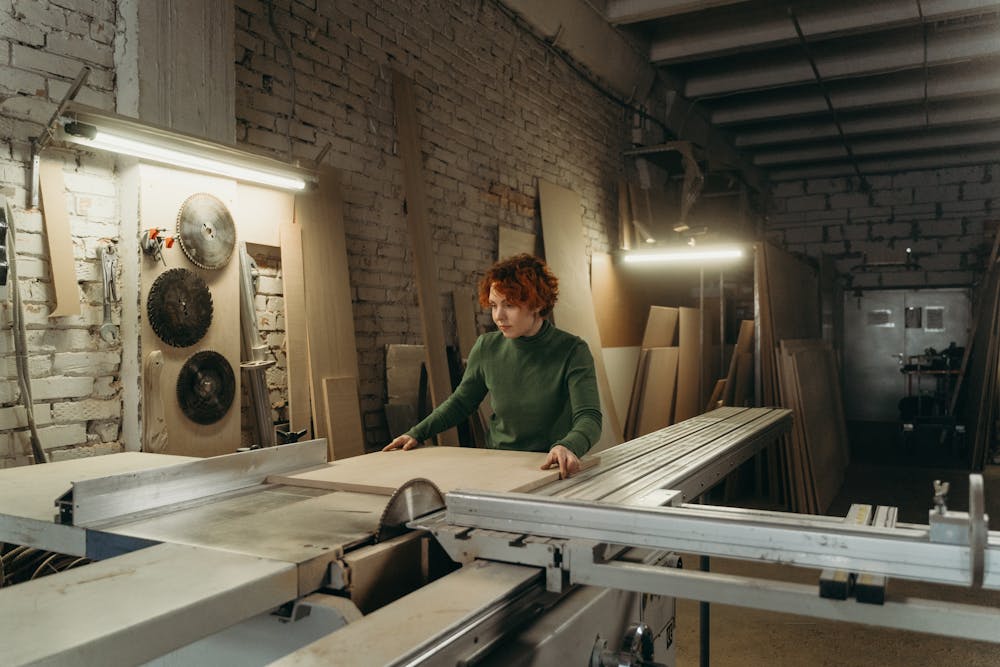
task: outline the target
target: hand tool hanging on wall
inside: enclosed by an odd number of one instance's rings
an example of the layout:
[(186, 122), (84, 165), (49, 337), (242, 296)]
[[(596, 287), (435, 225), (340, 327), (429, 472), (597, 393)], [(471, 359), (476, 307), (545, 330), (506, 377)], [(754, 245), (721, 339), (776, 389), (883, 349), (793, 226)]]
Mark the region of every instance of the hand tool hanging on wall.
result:
[(224, 203), (214, 196), (206, 193), (198, 193), (189, 197), (182, 205), (177, 218), (176, 233), (181, 249), (191, 262), (204, 269), (221, 269), (228, 263), (235, 247), (236, 235), (233, 218)]
[(268, 349), (267, 345), (262, 343), (258, 331), (254, 299), (256, 292), (255, 275), (257, 268), (253, 260), (247, 253), (245, 244), (240, 244), (241, 289), (240, 294), (240, 311), (242, 354), (241, 370), (248, 381), (254, 417), (255, 446), (272, 446), (276, 443), (269, 397), (266, 382), (266, 369), (276, 364), (274, 359), (267, 359)]
[(112, 304), (120, 301), (114, 277), (117, 272), (118, 261), (116, 248), (112, 241), (98, 248), (98, 256), (101, 262), (102, 268), (103, 300), (103, 320), (99, 332), (102, 340), (112, 345), (118, 341), (118, 331), (112, 320)]
[(174, 241), (174, 237), (166, 236), (164, 234), (166, 230), (159, 228), (146, 229), (140, 234), (139, 245), (143, 253), (149, 256), (155, 261), (161, 261), (166, 267), (166, 263), (162, 253), (164, 246), (167, 248), (172, 248)]
[(174, 268), (161, 273), (154, 282), (147, 297), (147, 314), (152, 330), (167, 344), (176, 347), (187, 347), (199, 341), (206, 333), (212, 321), (213, 311), (213, 303), (211, 294), (207, 285), (200, 277), (191, 271), (181, 268)]

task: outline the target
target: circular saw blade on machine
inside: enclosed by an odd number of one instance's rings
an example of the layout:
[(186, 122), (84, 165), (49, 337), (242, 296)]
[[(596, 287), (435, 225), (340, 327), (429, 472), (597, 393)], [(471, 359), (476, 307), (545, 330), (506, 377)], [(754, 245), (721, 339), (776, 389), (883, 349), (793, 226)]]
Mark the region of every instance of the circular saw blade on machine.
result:
[(426, 478), (413, 478), (397, 488), (388, 501), (379, 520), (375, 536), (375, 542), (383, 542), (406, 532), (408, 522), (444, 508), (445, 504), (443, 495), (437, 486)]
[(214, 196), (206, 193), (197, 193), (189, 197), (182, 205), (177, 217), (176, 235), (182, 250), (191, 262), (204, 269), (220, 269), (228, 263), (235, 247), (236, 239), (235, 224), (230, 212), (223, 202)]
[(224, 356), (217, 352), (209, 350), (203, 350), (191, 356), (185, 363), (178, 374), (177, 385), (177, 397), (182, 412), (190, 419), (198, 424), (209, 425), (221, 420), (231, 407), (235, 394), (235, 377), (231, 364)]
[(174, 347), (187, 347), (199, 341), (206, 333), (212, 321), (213, 311), (212, 296), (206, 283), (197, 275), (191, 271), (181, 268), (173, 268), (162, 273), (155, 279), (147, 297), (147, 315), (152, 329), (161, 340)]

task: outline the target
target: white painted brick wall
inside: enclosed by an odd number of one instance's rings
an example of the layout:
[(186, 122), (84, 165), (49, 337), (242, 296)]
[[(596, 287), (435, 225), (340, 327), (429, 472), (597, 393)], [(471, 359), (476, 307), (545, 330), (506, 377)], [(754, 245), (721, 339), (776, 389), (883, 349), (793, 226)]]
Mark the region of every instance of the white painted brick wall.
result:
[[(992, 179), (999, 165), (985, 165), (909, 172), (869, 177), (871, 192), (860, 192), (856, 178), (802, 180), (777, 183), (773, 189), (768, 224), (768, 237), (811, 256), (832, 255), (839, 270), (854, 287), (931, 286), (971, 285), (979, 278), (993, 241), (993, 226), (985, 233), (983, 223), (994, 220), (993, 201), (1000, 196), (1000, 183)], [(910, 247), (919, 270), (850, 271), (861, 263), (863, 257), (903, 260), (905, 247)]]
[[(66, 191), (63, 196), (70, 216), (74, 245), (74, 266), (83, 312), (79, 317), (49, 319), (53, 295), (42, 213), (23, 210), (26, 203), (30, 137), (36, 137), (84, 64), (93, 70), (76, 100), (107, 109), (114, 109), (113, 37), (116, 8), (115, 0), (35, 0), (0, 3), (0, 98), (4, 98), (0, 124), (0, 190), (11, 194), (17, 232), (19, 288), (25, 304), (35, 417), (41, 428), (42, 442), (55, 460), (80, 453), (94, 454), (121, 450), (116, 435), (99, 450), (92, 447), (106, 434), (119, 431), (121, 407), (117, 375), (121, 362), (120, 348), (100, 342), (95, 327), (101, 320), (101, 284), (95, 250), (100, 240), (119, 236), (118, 198), (113, 157), (55, 150), (49, 156), (62, 160)], [(0, 467), (29, 462), (23, 408), (14, 404), (18, 401), (8, 305), (5, 301), (0, 312), (0, 369)], [(52, 426), (54, 405), (59, 424)]]

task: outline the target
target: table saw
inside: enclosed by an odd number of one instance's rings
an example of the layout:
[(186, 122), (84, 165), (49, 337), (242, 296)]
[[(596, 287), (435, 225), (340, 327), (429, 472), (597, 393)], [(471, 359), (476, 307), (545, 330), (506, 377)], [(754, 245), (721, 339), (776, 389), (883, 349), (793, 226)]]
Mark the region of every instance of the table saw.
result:
[[(970, 512), (949, 512), (943, 495), (924, 526), (691, 504), (713, 486), (790, 428), (790, 410), (722, 408), (601, 452), (599, 463), (570, 479), (554, 481), (525, 493), (455, 488), (442, 493), (426, 479), (403, 484), (392, 496), (274, 482), (327, 465), (324, 440), (279, 446), (206, 459), (127, 453), (0, 471), (0, 541), (95, 559), (87, 565), (0, 590), (0, 612), (5, 664), (279, 664), (283, 665), (458, 664), (673, 664), (673, 600), (678, 597), (1000, 642), (1000, 614), (995, 609), (930, 600), (884, 598), (881, 604), (857, 604), (848, 584), (863, 578), (884, 590), (886, 576), (1000, 589), (1000, 534), (988, 531), (980, 479), (970, 479)], [(762, 560), (823, 570), (828, 587), (749, 579), (685, 569), (677, 553)]]

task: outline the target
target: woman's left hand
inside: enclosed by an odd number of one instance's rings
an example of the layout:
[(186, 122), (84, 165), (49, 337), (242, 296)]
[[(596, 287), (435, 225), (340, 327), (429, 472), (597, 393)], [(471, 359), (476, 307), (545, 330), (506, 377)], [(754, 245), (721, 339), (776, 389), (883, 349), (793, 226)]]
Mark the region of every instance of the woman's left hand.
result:
[(570, 450), (562, 445), (555, 445), (551, 449), (545, 462), (541, 467), (543, 470), (558, 466), (561, 479), (568, 478), (580, 470), (580, 459)]

